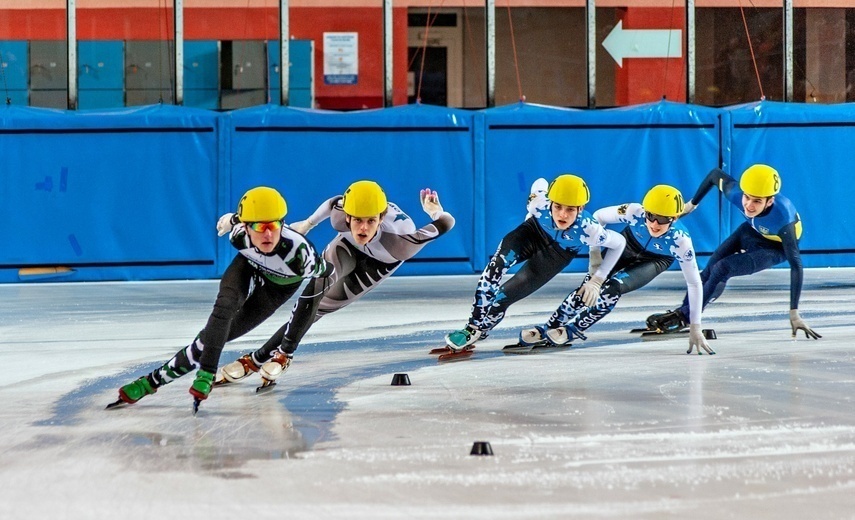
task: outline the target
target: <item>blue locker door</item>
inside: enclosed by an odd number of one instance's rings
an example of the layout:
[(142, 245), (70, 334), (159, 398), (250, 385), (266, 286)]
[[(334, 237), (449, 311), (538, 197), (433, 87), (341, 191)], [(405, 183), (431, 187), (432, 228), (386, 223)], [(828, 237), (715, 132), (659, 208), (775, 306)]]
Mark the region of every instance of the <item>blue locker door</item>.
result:
[(29, 47), (27, 41), (0, 41), (0, 64), (5, 80), (5, 88), (12, 90), (27, 90), (29, 81), (28, 75), (29, 63), (29, 58), (28, 53)]
[(78, 106), (82, 109), (94, 109), (124, 107), (124, 43), (120, 41), (78, 41), (78, 83), (79, 95)]
[[(313, 40), (290, 40), (289, 55), (290, 62), (289, 79), (289, 105), (293, 107), (300, 107), (311, 108), (313, 104), (312, 74), (313, 66)], [(279, 64), (279, 41), (268, 41), (268, 74), (269, 82), (268, 89), (270, 102), (278, 104), (279, 100), (280, 69)]]
[(219, 76), (219, 43), (215, 41), (184, 41), (184, 106), (208, 109), (219, 109), (219, 89), (220, 85)]

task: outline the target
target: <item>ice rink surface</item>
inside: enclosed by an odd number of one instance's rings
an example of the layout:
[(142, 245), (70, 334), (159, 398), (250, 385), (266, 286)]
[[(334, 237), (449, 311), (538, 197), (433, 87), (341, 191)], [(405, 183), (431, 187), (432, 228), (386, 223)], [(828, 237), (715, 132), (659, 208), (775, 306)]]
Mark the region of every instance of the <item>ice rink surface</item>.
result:
[[(442, 344), (444, 333), (465, 325), (477, 277), (393, 277), (364, 299), (319, 321), (310, 331), (275, 391), (256, 396), (257, 376), (231, 387), (217, 388), (193, 417), (188, 375), (130, 407), (105, 411), (121, 386), (161, 364), (194, 338), (207, 319), (217, 291), (217, 282), (22, 284), (0, 286), (0, 454), (0, 510), (3, 518), (50, 519), (183, 518), (396, 519), (688, 518), (855, 519), (855, 271), (848, 269), (807, 270), (800, 308), (803, 318), (824, 337), (820, 340), (792, 339), (788, 321), (789, 271), (769, 271), (736, 282), (704, 313), (704, 327), (716, 330), (715, 356), (686, 355), (687, 337), (647, 342), (628, 332), (650, 314), (672, 308), (683, 298), (681, 273), (668, 272), (649, 286), (623, 298), (611, 315), (588, 331), (588, 340), (563, 351), (511, 356), (500, 352), (523, 327), (542, 323), (582, 275), (562, 275), (516, 306), (469, 360), (441, 365), (427, 351)], [(259, 329), (226, 346), (220, 365), (258, 347), (290, 314), (290, 303)], [(494, 456), (470, 456), (475, 441), (490, 442)], [(395, 373), (408, 373), (411, 386), (391, 386)]]

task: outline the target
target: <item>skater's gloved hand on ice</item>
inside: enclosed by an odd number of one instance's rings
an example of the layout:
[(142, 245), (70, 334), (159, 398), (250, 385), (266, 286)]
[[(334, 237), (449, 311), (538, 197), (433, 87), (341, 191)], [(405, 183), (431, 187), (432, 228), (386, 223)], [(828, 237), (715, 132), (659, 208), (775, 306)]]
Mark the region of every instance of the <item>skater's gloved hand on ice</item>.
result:
[(791, 309), (789, 313), (792, 330), (792, 337), (797, 338), (797, 331), (801, 330), (805, 332), (806, 338), (811, 339), (820, 339), (822, 336), (809, 327), (803, 319), (801, 318), (797, 309)]
[(295, 222), (289, 225), (290, 228), (294, 230), (303, 235), (305, 235), (312, 229), (317, 226), (309, 217), (305, 220)]
[(577, 291), (577, 293), (587, 307), (593, 307), (596, 303), (599, 296), (601, 287), (604, 280), (593, 275), (589, 280), (584, 283)]
[(689, 338), (689, 349), (687, 350), (687, 354), (691, 354), (697, 347), (697, 352), (700, 356), (702, 353), (701, 349), (704, 349), (707, 353), (711, 355), (715, 354), (707, 342), (704, 336), (700, 324), (690, 324), (689, 327), (690, 331)]
[(236, 214), (232, 213), (226, 213), (220, 217), (217, 223), (216, 227), (218, 232), (218, 236), (222, 236), (230, 232), (236, 223), (234, 218)]
[(420, 190), (420, 198), (423, 209), (430, 217), (433, 220), (437, 220), (443, 212), (443, 209), (439, 201), (437, 192), (429, 188)]
[(680, 215), (681, 217), (687, 215), (693, 211), (697, 208), (697, 205), (691, 202), (691, 199), (690, 201), (686, 202), (684, 206), (683, 210)]
[(597, 247), (591, 247), (589, 253), (589, 267), (588, 272), (590, 275), (594, 275), (601, 265), (603, 260), (601, 248)]

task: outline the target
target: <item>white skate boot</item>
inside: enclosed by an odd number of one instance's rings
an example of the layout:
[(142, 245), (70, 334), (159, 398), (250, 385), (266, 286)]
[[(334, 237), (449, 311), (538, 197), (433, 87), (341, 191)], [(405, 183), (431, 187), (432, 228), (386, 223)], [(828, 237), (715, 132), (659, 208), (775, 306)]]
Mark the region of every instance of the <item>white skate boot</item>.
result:
[(215, 383), (217, 385), (232, 383), (239, 381), (254, 373), (259, 371), (259, 367), (253, 360), (250, 354), (247, 354), (222, 367)]
[(275, 380), (283, 374), (288, 368), (292, 361), (292, 355), (276, 351), (270, 361), (266, 362), (260, 367), (259, 372), (263, 380), (262, 388), (275, 385)]

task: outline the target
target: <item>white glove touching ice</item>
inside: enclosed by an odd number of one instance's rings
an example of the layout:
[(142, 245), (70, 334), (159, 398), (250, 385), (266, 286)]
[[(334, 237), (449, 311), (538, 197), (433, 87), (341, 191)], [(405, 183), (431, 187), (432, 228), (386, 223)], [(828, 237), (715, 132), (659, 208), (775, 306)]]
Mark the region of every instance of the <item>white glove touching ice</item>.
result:
[(430, 217), (433, 220), (437, 220), (443, 214), (443, 209), (439, 201), (437, 192), (428, 188), (420, 191), (420, 198), (423, 209)]
[(582, 285), (577, 291), (577, 293), (587, 307), (593, 307), (596, 303), (599, 296), (601, 287), (604, 280), (593, 275), (589, 280)]
[(792, 332), (792, 337), (796, 338), (798, 329), (804, 331), (807, 338), (810, 339), (818, 339), (822, 337), (821, 335), (817, 333), (807, 325), (805, 321), (801, 318), (797, 309), (790, 309), (789, 313)]
[(697, 348), (697, 352), (700, 356), (702, 353), (701, 349), (704, 349), (707, 353), (711, 355), (715, 354), (707, 342), (702, 330), (700, 324), (690, 324), (689, 327), (690, 330), (689, 335), (689, 349), (687, 350), (687, 354), (691, 354), (695, 348)]
[(312, 229), (317, 225), (308, 218), (306, 220), (295, 222), (289, 225), (289, 227), (300, 234), (305, 235)]
[(233, 221), (234, 213), (226, 213), (220, 217), (217, 223), (216, 227), (218, 232), (218, 236), (222, 236), (230, 232), (234, 226)]

